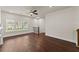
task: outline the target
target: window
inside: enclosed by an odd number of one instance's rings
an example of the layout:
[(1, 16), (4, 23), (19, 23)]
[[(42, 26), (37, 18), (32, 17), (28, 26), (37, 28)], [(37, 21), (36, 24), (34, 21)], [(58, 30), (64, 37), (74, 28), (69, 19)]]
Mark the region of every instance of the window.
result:
[(6, 32), (13, 32), (15, 29), (15, 21), (12, 19), (6, 19)]
[(28, 25), (27, 21), (22, 21), (22, 28), (23, 30), (27, 30), (28, 29)]
[(11, 14), (6, 14), (6, 32), (12, 32), (17, 31), (15, 32), (19, 31), (23, 31), (28, 30), (28, 24), (27, 19), (24, 15), (24, 17), (22, 16)]
[(22, 22), (23, 21), (20, 20), (16, 21), (16, 31), (22, 31)]

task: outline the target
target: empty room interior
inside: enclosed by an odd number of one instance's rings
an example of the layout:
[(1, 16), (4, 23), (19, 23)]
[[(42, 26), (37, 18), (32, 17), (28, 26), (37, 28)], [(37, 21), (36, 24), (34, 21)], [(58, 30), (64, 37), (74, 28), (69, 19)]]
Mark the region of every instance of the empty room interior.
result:
[(79, 6), (0, 6), (0, 52), (79, 52)]

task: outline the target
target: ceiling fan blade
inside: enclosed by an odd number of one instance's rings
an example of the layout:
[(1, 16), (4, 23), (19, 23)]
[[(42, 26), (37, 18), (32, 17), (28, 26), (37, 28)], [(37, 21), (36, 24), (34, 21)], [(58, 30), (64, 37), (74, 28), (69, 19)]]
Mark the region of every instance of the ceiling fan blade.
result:
[(34, 13), (34, 15), (38, 15), (37, 10), (31, 10), (30, 15), (31, 17)]
[(36, 15), (38, 15), (38, 13), (33, 13)]
[(37, 12), (37, 10), (32, 11), (35, 12)]

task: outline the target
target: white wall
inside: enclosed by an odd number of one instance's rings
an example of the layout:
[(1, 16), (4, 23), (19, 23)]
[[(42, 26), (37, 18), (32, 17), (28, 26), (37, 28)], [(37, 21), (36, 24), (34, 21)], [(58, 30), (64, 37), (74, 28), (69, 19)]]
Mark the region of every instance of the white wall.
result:
[(1, 23), (1, 7), (0, 9), (0, 25)]
[(38, 27), (39, 25), (40, 29), (40, 33), (44, 33), (45, 31), (45, 19), (43, 18), (39, 18), (39, 19), (38, 21), (36, 17), (34, 20), (33, 18), (33, 27)]
[(40, 32), (42, 33), (45, 33), (45, 19), (43, 18), (42, 17), (39, 21), (40, 26), (39, 24), (40, 28)]
[(79, 28), (79, 7), (70, 7), (72, 8), (68, 8), (61, 10), (50, 13), (47, 15), (46, 16), (46, 26), (45, 24), (46, 35), (53, 37), (63, 39), (61, 40), (66, 40), (71, 42), (75, 42), (76, 44), (76, 38), (77, 40), (76, 35), (76, 29)]
[[(2, 14), (2, 18), (1, 18), (4, 30), (2, 31), (4, 32), (3, 35), (4, 37), (17, 35), (20, 34), (30, 33), (33, 32), (32, 23), (32, 18), (26, 16), (14, 14), (12, 13), (2, 11), (1, 14), (2, 12), (1, 16)], [(22, 20), (27, 20), (28, 26), (29, 26), (28, 30), (24, 31), (20, 31), (16, 32), (17, 31), (13, 32), (8, 32), (10, 33), (5, 32), (6, 26), (6, 17), (8, 17), (7, 14), (8, 14), (10, 19), (19, 20), (19, 22), (21, 18), (21, 20), (24, 19)]]

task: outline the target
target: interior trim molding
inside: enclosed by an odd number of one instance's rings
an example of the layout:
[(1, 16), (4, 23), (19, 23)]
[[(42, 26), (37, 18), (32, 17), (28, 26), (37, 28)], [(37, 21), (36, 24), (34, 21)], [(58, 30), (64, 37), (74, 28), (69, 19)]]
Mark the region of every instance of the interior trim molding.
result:
[(53, 35), (45, 34), (47, 36), (56, 38), (66, 41), (71, 42), (76, 44), (76, 42), (72, 40), (68, 39), (70, 40), (66, 40), (66, 38), (61, 37)]

